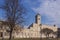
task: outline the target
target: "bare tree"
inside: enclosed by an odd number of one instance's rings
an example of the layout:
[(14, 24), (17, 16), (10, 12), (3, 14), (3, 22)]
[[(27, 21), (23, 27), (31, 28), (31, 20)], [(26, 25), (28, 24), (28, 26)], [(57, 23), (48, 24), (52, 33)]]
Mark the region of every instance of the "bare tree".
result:
[[(13, 39), (12, 38), (12, 35), (13, 29), (15, 26), (16, 25), (21, 24), (19, 25), (23, 24), (24, 20), (25, 11), (26, 9), (22, 6), (21, 1), (22, 0), (5, 0), (5, 5), (1, 7), (1, 8), (5, 10), (5, 18), (7, 22), (8, 27), (9, 25), (10, 31), (10, 35), (9, 40)], [(20, 2), (19, 3), (19, 1), (20, 1)]]

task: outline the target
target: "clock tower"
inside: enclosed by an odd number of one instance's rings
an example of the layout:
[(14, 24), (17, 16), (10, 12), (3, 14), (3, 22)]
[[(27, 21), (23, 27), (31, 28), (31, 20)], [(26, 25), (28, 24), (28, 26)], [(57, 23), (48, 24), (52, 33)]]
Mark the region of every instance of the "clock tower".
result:
[(39, 13), (35, 16), (35, 23), (37, 24), (41, 24), (41, 17)]

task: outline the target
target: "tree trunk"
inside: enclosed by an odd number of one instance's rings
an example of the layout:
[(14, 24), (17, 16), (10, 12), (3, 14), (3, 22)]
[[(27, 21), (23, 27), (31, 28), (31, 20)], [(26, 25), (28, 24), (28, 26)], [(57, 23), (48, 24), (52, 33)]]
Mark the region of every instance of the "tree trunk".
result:
[(9, 40), (12, 40), (12, 35), (13, 29), (10, 30), (10, 35)]
[(48, 35), (47, 39), (48, 37), (48, 40), (49, 40), (49, 34)]
[(46, 40), (48, 40), (48, 35), (46, 33)]
[(47, 40), (47, 34), (46, 36), (46, 40)]
[(4, 40), (4, 32), (2, 32), (2, 40)]

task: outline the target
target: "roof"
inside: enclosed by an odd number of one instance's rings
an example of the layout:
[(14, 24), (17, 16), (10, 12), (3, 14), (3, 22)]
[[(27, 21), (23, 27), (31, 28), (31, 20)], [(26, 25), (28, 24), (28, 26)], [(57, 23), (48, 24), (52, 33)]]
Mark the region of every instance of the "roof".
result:
[(27, 28), (30, 29), (30, 27), (33, 27), (33, 23)]
[(35, 17), (40, 16), (40, 14), (38, 12)]
[(37, 15), (40, 15), (38, 12)]

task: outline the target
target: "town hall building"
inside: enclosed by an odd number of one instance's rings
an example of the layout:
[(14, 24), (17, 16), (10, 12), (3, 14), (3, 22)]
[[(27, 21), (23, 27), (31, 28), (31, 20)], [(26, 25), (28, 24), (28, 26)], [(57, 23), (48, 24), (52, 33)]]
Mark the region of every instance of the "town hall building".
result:
[[(45, 25), (41, 24), (41, 15), (39, 14), (38, 13), (35, 17), (35, 23), (33, 23), (27, 28), (22, 29), (22, 30), (21, 32), (18, 26), (18, 31), (14, 31), (12, 35), (14, 39), (15, 38), (42, 38), (40, 37), (45, 38), (46, 36), (40, 32), (42, 29), (47, 28), (53, 30), (55, 32), (57, 32), (57, 28), (58, 30), (57, 26), (55, 26)], [(5, 28), (4, 32), (0, 30), (0, 38), (1, 36), (1, 32), (5, 33), (4, 34), (4, 38), (9, 38), (9, 33), (5, 31), (7, 30)], [(53, 37), (56, 38), (57, 36), (58, 35), (50, 34), (49, 37)], [(16, 27), (17, 27), (17, 26), (16, 25)], [(7, 34), (6, 35), (6, 33), (7, 33)]]

